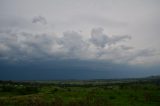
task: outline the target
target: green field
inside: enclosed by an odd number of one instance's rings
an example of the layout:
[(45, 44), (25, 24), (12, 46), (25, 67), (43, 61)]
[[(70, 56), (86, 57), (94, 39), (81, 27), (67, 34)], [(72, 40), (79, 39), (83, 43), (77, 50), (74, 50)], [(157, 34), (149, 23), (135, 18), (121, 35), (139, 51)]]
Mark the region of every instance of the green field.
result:
[(126, 79), (124, 80), (92, 80), (84, 81), (80, 80), (56, 81), (20, 81), (22, 82), (16, 81), (0, 81), (0, 106), (160, 106), (160, 80), (158, 79)]

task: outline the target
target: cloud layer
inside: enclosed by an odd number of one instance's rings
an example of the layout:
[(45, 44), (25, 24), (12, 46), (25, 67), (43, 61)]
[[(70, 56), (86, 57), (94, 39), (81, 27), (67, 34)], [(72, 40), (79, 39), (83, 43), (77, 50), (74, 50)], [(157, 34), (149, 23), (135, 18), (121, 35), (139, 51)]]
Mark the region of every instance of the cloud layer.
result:
[[(126, 41), (131, 40), (131, 36), (127, 35), (118, 35), (116, 36), (108, 35), (104, 33), (104, 29), (100, 27), (96, 28), (93, 28), (90, 33), (89, 38), (85, 38), (85, 35), (75, 31), (66, 31), (61, 35), (54, 33), (35, 33), (24, 31), (18, 31), (13, 29), (5, 30), (1, 30), (0, 33), (0, 59), (2, 60), (13, 61), (34, 61), (38, 59), (45, 60), (50, 59), (48, 60), (61, 59), (73, 59), (84, 60), (89, 61), (87, 60), (98, 61), (104, 61), (116, 63), (139, 64), (151, 63), (155, 61), (151, 59), (157, 56), (157, 51), (155, 50), (145, 49), (137, 50), (132, 47), (125, 44)], [(35, 23), (39, 22), (43, 23), (43, 19), (42, 17), (42, 21), (40, 17), (38, 18), (34, 18)]]

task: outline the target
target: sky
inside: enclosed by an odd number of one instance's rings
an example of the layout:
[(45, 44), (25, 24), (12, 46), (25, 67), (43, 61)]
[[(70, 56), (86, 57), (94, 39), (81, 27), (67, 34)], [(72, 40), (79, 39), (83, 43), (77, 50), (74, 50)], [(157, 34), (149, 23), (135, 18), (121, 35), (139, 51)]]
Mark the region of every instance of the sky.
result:
[(0, 0), (0, 80), (43, 80), (66, 79), (102, 79), (119, 78), (142, 77), (153, 75), (160, 75), (160, 29), (160, 0), (24, 0)]

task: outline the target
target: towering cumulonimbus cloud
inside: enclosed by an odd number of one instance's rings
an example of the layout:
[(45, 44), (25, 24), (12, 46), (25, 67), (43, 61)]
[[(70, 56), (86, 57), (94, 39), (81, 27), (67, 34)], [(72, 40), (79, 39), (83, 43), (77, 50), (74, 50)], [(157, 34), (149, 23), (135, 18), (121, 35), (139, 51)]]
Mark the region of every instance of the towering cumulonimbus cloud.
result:
[(74, 31), (65, 31), (62, 36), (52, 33), (37, 33), (37, 34), (29, 32), (20, 31), (12, 30), (8, 31), (2, 30), (0, 32), (0, 59), (12, 61), (34, 61), (35, 59), (39, 59), (43, 60), (48, 59), (69, 59), (90, 60), (102, 60), (109, 61), (117, 63), (125, 63), (132, 64), (141, 63), (145, 62), (146, 58), (152, 57), (156, 56), (156, 51), (154, 50), (147, 50), (149, 49), (143, 50), (136, 50), (132, 47), (124, 44), (119, 44), (119, 42), (123, 42), (127, 40), (131, 39), (131, 36), (126, 35), (120, 36), (110, 36), (106, 35), (103, 31), (103, 28), (93, 28), (90, 33), (91, 33), (90, 37), (88, 39), (84, 39), (84, 35), (78, 32)]

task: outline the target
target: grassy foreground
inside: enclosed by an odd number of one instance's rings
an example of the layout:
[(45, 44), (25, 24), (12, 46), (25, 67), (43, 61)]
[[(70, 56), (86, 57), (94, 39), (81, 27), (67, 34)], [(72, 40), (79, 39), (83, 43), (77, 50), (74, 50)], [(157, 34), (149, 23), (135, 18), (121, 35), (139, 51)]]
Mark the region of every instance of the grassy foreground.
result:
[(128, 79), (124, 80), (101, 80), (79, 81), (74, 81), (76, 80), (68, 81), (30, 81), (26, 82), (6, 81), (0, 81), (0, 106), (160, 106), (160, 80), (158, 79), (137, 79), (131, 80)]

